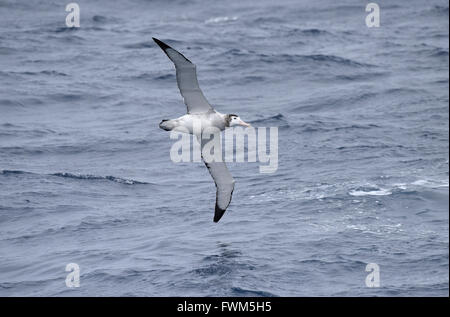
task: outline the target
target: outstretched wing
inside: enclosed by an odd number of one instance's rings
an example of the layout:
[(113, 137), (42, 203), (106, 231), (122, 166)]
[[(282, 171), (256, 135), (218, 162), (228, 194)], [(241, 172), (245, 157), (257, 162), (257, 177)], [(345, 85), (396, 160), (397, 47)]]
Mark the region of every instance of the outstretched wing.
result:
[(204, 162), (216, 184), (216, 202), (215, 207), (214, 222), (218, 222), (222, 217), (231, 201), (235, 181), (227, 168), (226, 164), (223, 162), (209, 162), (211, 163)]
[(225, 212), (231, 201), (235, 182), (225, 163), (226, 162), (217, 162), (213, 161), (209, 162), (205, 159), (205, 155), (204, 146), (210, 139), (202, 139), (200, 143), (201, 144), (202, 158), (205, 164), (215, 183), (216, 187), (216, 202), (215, 207), (214, 222), (218, 222), (221, 218)]
[(175, 65), (177, 82), (180, 92), (184, 99), (184, 103), (186, 104), (188, 113), (203, 113), (213, 109), (206, 99), (201, 90), (198, 83), (195, 64), (194, 64), (180, 53), (161, 41), (155, 38), (152, 38), (166, 54)]

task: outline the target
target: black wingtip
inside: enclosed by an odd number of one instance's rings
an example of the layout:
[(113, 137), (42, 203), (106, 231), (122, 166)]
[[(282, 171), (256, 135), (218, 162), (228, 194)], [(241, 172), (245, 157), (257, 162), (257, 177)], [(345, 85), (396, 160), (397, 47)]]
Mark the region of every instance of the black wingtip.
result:
[(151, 38), (157, 43), (159, 47), (165, 51), (166, 49), (171, 48), (171, 47), (166, 44), (158, 39), (153, 37)]
[(222, 217), (224, 214), (226, 210), (219, 208), (216, 204), (215, 209), (214, 220), (212, 220), (216, 223), (219, 222), (219, 221)]
[(167, 51), (167, 49), (171, 49), (171, 50), (175, 51), (181, 56), (188, 62), (192, 64), (194, 64), (182, 54), (171, 47), (163, 42), (156, 38), (152, 37), (152, 38), (157, 44), (165, 53), (169, 58), (170, 59), (173, 61), (173, 59), (169, 55)]

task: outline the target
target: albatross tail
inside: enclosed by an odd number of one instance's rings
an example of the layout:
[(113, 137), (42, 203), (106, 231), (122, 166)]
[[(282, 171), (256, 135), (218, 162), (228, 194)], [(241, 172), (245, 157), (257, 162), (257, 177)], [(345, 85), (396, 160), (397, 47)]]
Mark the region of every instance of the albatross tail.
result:
[(165, 119), (161, 121), (159, 125), (160, 128), (167, 131), (171, 131), (172, 129), (176, 127), (176, 125), (174, 121), (173, 120), (169, 120)]

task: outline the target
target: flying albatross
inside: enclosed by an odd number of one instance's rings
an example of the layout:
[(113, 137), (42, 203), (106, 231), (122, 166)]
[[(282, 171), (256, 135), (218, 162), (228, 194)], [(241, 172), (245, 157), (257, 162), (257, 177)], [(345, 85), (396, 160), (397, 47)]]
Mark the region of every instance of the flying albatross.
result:
[[(207, 127), (214, 127), (222, 131), (227, 127), (238, 126), (250, 127), (250, 125), (234, 114), (222, 114), (213, 109), (203, 94), (198, 83), (195, 65), (183, 55), (171, 47), (156, 38), (152, 38), (175, 65), (177, 83), (181, 94), (187, 107), (187, 114), (176, 119), (168, 120), (162, 120), (158, 127), (167, 131), (170, 131), (178, 127), (182, 127), (194, 135), (193, 126), (193, 122), (198, 119), (202, 128)], [(218, 222), (225, 212), (231, 201), (235, 181), (227, 168), (226, 163), (213, 161), (209, 162), (205, 160), (203, 149), (204, 141), (202, 137), (197, 135), (201, 145), (202, 158), (212, 177), (216, 186), (216, 202), (215, 207), (214, 222)]]

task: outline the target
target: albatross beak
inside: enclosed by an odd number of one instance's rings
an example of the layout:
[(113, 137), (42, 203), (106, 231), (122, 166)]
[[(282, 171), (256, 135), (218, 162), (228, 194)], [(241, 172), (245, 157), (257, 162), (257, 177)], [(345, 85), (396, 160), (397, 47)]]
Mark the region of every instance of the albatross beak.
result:
[(251, 127), (251, 125), (250, 124), (245, 122), (242, 120), (240, 120), (239, 123), (239, 125), (246, 127)]

